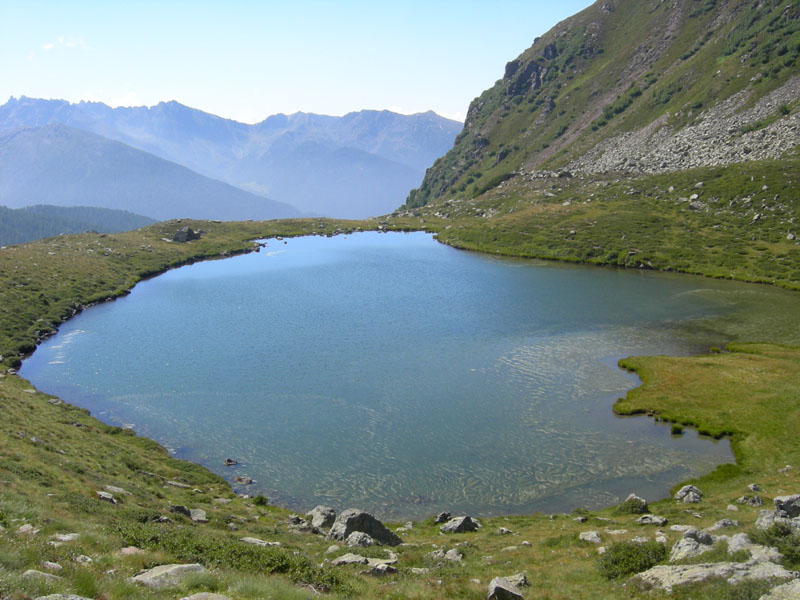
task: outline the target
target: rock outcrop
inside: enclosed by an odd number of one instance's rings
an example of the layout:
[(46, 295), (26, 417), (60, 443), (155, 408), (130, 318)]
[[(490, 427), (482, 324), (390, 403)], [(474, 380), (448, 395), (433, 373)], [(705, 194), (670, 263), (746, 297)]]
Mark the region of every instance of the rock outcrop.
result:
[(785, 581), (797, 578), (799, 573), (788, 571), (782, 567), (769, 562), (763, 563), (736, 563), (725, 562), (721, 563), (706, 563), (694, 565), (681, 565), (677, 566), (659, 565), (636, 575), (630, 580), (645, 587), (659, 589), (670, 593), (673, 587), (706, 581), (713, 578), (725, 579), (731, 586), (743, 581), (758, 580), (780, 580)]
[(383, 525), (379, 520), (369, 513), (356, 509), (347, 509), (337, 516), (325, 539), (337, 541), (346, 541), (352, 532), (362, 532), (367, 534), (379, 544), (393, 546), (401, 544), (402, 539)]
[(207, 573), (206, 569), (201, 564), (169, 564), (155, 567), (137, 575), (131, 578), (132, 582), (140, 584), (146, 587), (157, 588), (179, 585), (187, 576), (197, 573)]

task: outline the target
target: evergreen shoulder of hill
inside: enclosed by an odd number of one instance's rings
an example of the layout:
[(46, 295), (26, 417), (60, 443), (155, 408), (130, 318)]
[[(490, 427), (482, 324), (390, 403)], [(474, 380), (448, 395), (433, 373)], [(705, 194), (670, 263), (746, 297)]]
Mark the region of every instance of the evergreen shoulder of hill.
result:
[(89, 207), (63, 207), (47, 205), (36, 205), (17, 209), (10, 209), (0, 205), (0, 246), (17, 244), (57, 235), (93, 231), (100, 233), (114, 233), (136, 229), (155, 223), (153, 219), (126, 211)]

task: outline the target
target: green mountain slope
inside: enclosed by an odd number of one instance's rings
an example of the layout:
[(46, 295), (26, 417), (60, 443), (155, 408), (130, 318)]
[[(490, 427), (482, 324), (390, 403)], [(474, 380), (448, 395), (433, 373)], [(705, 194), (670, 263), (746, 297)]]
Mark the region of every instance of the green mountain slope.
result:
[(525, 176), (535, 171), (655, 173), (779, 156), (800, 139), (796, 113), (798, 61), (800, 54), (800, 5), (772, 0), (760, 2), (697, 0), (677, 0), (672, 2), (619, 0), (597, 3), (552, 29), (506, 67), (504, 77), (471, 103), (464, 129), (452, 150), (429, 169), (420, 188), (411, 193), (406, 204), (414, 208), (440, 198), (476, 197), (512, 175)]
[(394, 218), (421, 218), (440, 240), (459, 247), (503, 254), (687, 272), (772, 283), (800, 289), (800, 252), (794, 224), (800, 219), (797, 184), (800, 161), (800, 3), (678, 0), (672, 2), (619, 0), (597, 3), (555, 27), (505, 68), (504, 77), (472, 103), (465, 125), (452, 150), (429, 169), (420, 188), (412, 192)]
[(18, 244), (60, 234), (77, 233), (89, 230), (104, 233), (115, 233), (139, 228), (155, 223), (153, 219), (125, 211), (90, 207), (62, 207), (47, 205), (36, 205), (19, 209), (10, 209), (0, 205), (0, 245)]

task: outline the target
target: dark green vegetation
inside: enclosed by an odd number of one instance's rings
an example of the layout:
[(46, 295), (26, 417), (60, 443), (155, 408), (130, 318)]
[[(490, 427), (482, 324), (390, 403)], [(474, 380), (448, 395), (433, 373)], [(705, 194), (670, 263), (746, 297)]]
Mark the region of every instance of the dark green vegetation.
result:
[(667, 554), (665, 546), (657, 542), (651, 541), (642, 544), (630, 542), (621, 542), (615, 543), (608, 547), (598, 561), (598, 567), (603, 576), (609, 579), (617, 579), (624, 576), (644, 571), (665, 560)]
[(86, 207), (62, 207), (47, 205), (37, 205), (18, 209), (9, 209), (0, 205), (0, 245), (18, 244), (64, 233), (78, 233), (84, 231), (96, 231), (102, 233), (113, 233), (135, 229), (154, 223), (153, 219), (125, 211)]

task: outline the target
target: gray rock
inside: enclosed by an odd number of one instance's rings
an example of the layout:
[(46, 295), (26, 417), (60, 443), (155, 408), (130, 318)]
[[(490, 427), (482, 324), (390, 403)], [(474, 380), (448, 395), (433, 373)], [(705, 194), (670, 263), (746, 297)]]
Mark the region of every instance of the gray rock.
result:
[(740, 525), (738, 521), (729, 519), (725, 518), (727, 519), (722, 519), (716, 522), (716, 523), (707, 529), (710, 531), (716, 531), (725, 528), (739, 527)]
[(603, 543), (597, 531), (589, 531), (587, 532), (581, 532), (579, 535), (579, 540), (584, 541), (591, 543), (598, 544)]
[(476, 520), (468, 516), (461, 516), (452, 518), (439, 528), (442, 533), (460, 533), (476, 531), (479, 529), (480, 525)]
[(747, 487), (750, 491), (754, 492), (758, 492), (761, 491), (761, 487), (757, 484), (756, 483), (752, 483), (747, 486)]
[(800, 579), (795, 579), (795, 580), (776, 587), (771, 590), (766, 594), (761, 596), (759, 600), (797, 600), (800, 596)]
[(661, 526), (666, 525), (668, 521), (665, 517), (650, 514), (646, 514), (639, 517), (636, 521), (637, 523), (645, 525), (654, 525)]
[(281, 542), (268, 541), (262, 540), (258, 538), (248, 537), (240, 538), (242, 542), (253, 545), (264, 547), (281, 546)]
[(763, 506), (763, 500), (760, 496), (757, 495), (753, 496), (742, 496), (737, 499), (737, 503), (756, 507)]
[(179, 228), (173, 236), (173, 241), (175, 242), (184, 243), (201, 238), (199, 232), (195, 232), (191, 227), (185, 226), (180, 228)]
[(113, 494), (124, 495), (131, 495), (131, 493), (120, 487), (112, 485), (104, 485), (103, 488), (104, 490)]
[(244, 476), (238, 475), (234, 477), (234, 483), (240, 484), (243, 485), (249, 485), (253, 483), (254, 483), (254, 481), (251, 477), (247, 476)]
[(349, 535), (345, 541), (345, 545), (349, 547), (370, 547), (374, 545), (375, 541), (369, 534), (359, 531), (354, 531)]
[(205, 510), (197, 508), (193, 509), (190, 509), (189, 514), (190, 512), (190, 519), (195, 522), (203, 523), (207, 523), (208, 519)]
[(91, 600), (91, 599), (73, 594), (49, 594), (51, 595), (37, 597), (35, 600)]
[(207, 592), (200, 592), (192, 595), (181, 598), (180, 600), (232, 600), (227, 596), (219, 594)]
[(702, 530), (698, 530), (695, 528), (691, 527), (683, 532), (683, 537), (696, 540), (699, 544), (709, 545), (713, 544), (713, 537), (708, 533)]
[(744, 533), (740, 533), (731, 537), (728, 541), (728, 551), (730, 555), (742, 550), (748, 552), (752, 561), (759, 562), (773, 562), (778, 563), (783, 559), (783, 555), (775, 548), (765, 546), (752, 543), (748, 535)]
[(166, 565), (161, 565), (148, 570), (131, 578), (132, 582), (140, 584), (146, 587), (159, 588), (179, 585), (188, 575), (196, 573), (207, 573), (206, 569), (201, 564), (170, 564)]
[(111, 493), (104, 491), (96, 491), (97, 499), (108, 502), (112, 504), (117, 504), (117, 501)]
[(171, 486), (183, 489), (190, 489), (191, 487), (190, 485), (176, 481), (171, 480), (167, 480), (166, 484)]
[(496, 577), (489, 584), (487, 600), (524, 600), (524, 597), (521, 591), (506, 578), (502, 577)]
[(69, 542), (77, 540), (81, 535), (77, 533), (68, 533), (66, 534), (54, 534), (50, 538), (63, 543), (65, 542)]
[(59, 571), (63, 569), (63, 568), (60, 564), (50, 561), (43, 561), (41, 566), (49, 571)]
[(17, 529), (17, 533), (21, 535), (27, 535), (32, 536), (39, 532), (30, 524), (24, 524)]
[(383, 576), (388, 574), (392, 574), (397, 572), (397, 568), (389, 564), (382, 563), (380, 564), (374, 565), (368, 570), (363, 573), (375, 576)]
[(633, 576), (631, 580), (645, 587), (655, 588), (669, 592), (676, 586), (702, 582), (714, 578), (725, 579), (729, 584), (734, 585), (744, 581), (772, 579), (787, 581), (794, 578), (798, 575), (772, 563), (707, 563), (695, 565), (659, 565)]
[(444, 559), (451, 562), (461, 562), (463, 558), (463, 553), (456, 549), (450, 549), (444, 554)]
[(312, 526), (326, 530), (331, 528), (336, 518), (336, 511), (330, 507), (322, 505), (318, 505), (313, 509), (305, 514), (310, 517)]
[(434, 519), (434, 524), (439, 524), (446, 523), (452, 517), (451, 513), (447, 512), (440, 512)]
[(370, 562), (367, 558), (356, 554), (348, 553), (333, 560), (331, 563), (333, 566), (337, 566), (353, 564), (359, 564), (366, 565)]
[(783, 511), (788, 517), (793, 518), (800, 516), (800, 494), (794, 494), (796, 495), (784, 496), (779, 496), (774, 499), (774, 503), (776, 511)]
[(226, 466), (234, 466), (238, 464), (238, 461), (235, 460), (231, 458), (228, 458), (224, 459), (223, 464)]
[(713, 546), (699, 543), (696, 539), (684, 537), (677, 541), (673, 546), (670, 552), (669, 558), (669, 562), (675, 562), (694, 557), (711, 550)]
[(398, 545), (403, 542), (398, 536), (383, 525), (380, 521), (370, 514), (356, 509), (347, 509), (338, 515), (325, 539), (336, 541), (345, 541), (355, 530), (368, 534), (379, 544), (393, 546)]
[(498, 534), (503, 535), (513, 535), (514, 533), (513, 531), (508, 529), (504, 527), (500, 527), (498, 530)]
[(187, 517), (191, 517), (191, 512), (186, 506), (182, 505), (170, 505), (170, 512), (181, 514)]
[(529, 581), (528, 581), (525, 573), (521, 572), (507, 577), (506, 578), (512, 585), (518, 588), (531, 586)]
[(687, 503), (699, 503), (702, 498), (702, 491), (694, 485), (684, 485), (675, 495), (675, 499), (680, 502)]
[(28, 569), (22, 575), (22, 579), (37, 580), (44, 582), (55, 582), (60, 581), (64, 578), (52, 574), (32, 569)]

